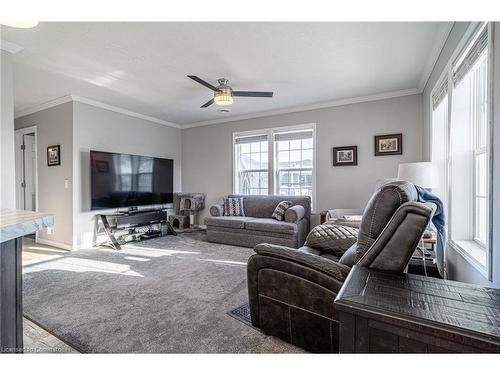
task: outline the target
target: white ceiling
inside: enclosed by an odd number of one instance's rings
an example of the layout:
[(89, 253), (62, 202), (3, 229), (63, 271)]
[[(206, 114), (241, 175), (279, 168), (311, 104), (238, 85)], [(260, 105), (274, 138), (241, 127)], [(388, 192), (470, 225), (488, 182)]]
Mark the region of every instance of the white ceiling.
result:
[[(450, 27), (448, 22), (402, 23), (102, 23), (41, 23), (34, 29), (1, 28), (1, 38), (25, 48), (14, 56), (15, 108), (17, 112), (69, 94), (87, 98), (178, 124), (190, 124), (339, 100), (402, 90), (421, 90), (425, 82)], [(229, 114), (220, 113), (215, 105), (205, 109), (198, 108), (212, 97), (211, 91), (186, 77), (190, 73), (215, 84), (217, 78), (226, 77), (234, 90), (274, 91), (274, 98), (236, 98)]]

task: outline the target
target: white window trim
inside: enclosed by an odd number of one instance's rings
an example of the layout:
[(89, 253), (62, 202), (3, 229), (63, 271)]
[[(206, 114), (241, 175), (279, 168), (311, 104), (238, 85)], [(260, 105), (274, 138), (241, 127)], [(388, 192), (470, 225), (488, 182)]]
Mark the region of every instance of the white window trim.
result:
[(313, 209), (312, 214), (317, 213), (316, 178), (316, 167), (317, 163), (316, 152), (316, 123), (305, 123), (307, 124), (302, 124), (287, 126), (286, 125), (277, 127), (252, 130), (249, 131), (233, 132), (232, 137), (232, 152), (233, 156), (232, 171), (232, 190), (234, 194), (237, 189), (237, 176), (235, 168), (238, 162), (234, 145), (237, 138), (248, 136), (263, 134), (267, 134), (268, 138), (268, 152), (271, 153), (269, 159), (269, 169), (268, 178), (270, 189), (269, 188), (270, 195), (276, 195), (275, 177), (275, 170), (274, 166), (276, 162), (276, 157), (273, 143), (274, 139), (273, 135), (277, 132), (293, 131), (298, 130), (313, 130), (313, 160), (312, 183), (312, 192), (313, 190), (312, 205)]
[[(493, 62), (494, 46), (493, 42), (494, 22), (488, 22), (488, 80), (489, 110), (488, 108), (489, 121), (488, 132), (490, 153), (489, 157), (488, 184), (489, 193), (488, 209), (489, 213), (488, 230), (488, 246), (483, 250), (486, 254), (486, 264), (483, 264), (477, 255), (476, 256), (478, 244), (473, 241), (454, 241), (450, 239), (451, 231), (451, 204), (449, 204), (446, 212), (448, 237), (447, 242), (447, 248), (454, 250), (459, 254), (482, 275), (490, 281), (492, 281), (492, 260), (493, 226), (493, 170), (493, 155), (494, 151), (493, 142), (494, 141), (493, 134), (494, 114), (493, 107)], [(448, 75), (448, 103), (447, 154), (447, 173), (446, 177), (447, 183), (447, 201), (451, 203), (450, 145), (451, 123), (451, 108), (453, 101), (453, 64), (459, 56), (463, 53), (480, 26), (483, 22), (472, 22), (464, 34), (453, 53), (450, 57), (431, 92), (429, 98), (429, 115), (430, 133), (429, 137), (430, 155), (432, 155), (433, 134), (432, 129), (432, 116), (433, 112), (432, 99), (433, 94), (444, 77)], [(445, 271), (446, 269), (446, 258), (445, 261)]]
[[(478, 128), (475, 126), (473, 130), (473, 156), (472, 154), (473, 177), (472, 192), (473, 190), (472, 207), (472, 211), (474, 216), (472, 222), (472, 237), (474, 242), (478, 245), (477, 249), (472, 246), (467, 247), (468, 251), (474, 254), (478, 252), (476, 251), (482, 248), (483, 252), (487, 253), (488, 241), (487, 239), (485, 243), (476, 237), (477, 225), (476, 208), (477, 198), (481, 197), (487, 200), (491, 192), (488, 185), (486, 188), (486, 195), (484, 196), (478, 194), (477, 191), (476, 181), (477, 175), (477, 165), (476, 161), (478, 156), (484, 154), (487, 156), (488, 147), (478, 147)], [(488, 82), (492, 79), (489, 75), (491, 72), (487, 72)], [(486, 59), (489, 67), (490, 62), (487, 55)], [(489, 101), (491, 101), (491, 94), (489, 97)], [(490, 135), (491, 134), (487, 134), (489, 140)], [(490, 208), (489, 208), (487, 204), (488, 213)], [(490, 115), (488, 113), (488, 120)], [(477, 118), (476, 120), (476, 125), (477, 125)], [(490, 162), (489, 160), (488, 166)]]
[(477, 171), (476, 164), (476, 158), (480, 155), (487, 154), (487, 148), (484, 147), (480, 148), (475, 148), (473, 152), (473, 200), (472, 199), (473, 208), (472, 210), (474, 214), (472, 231), (473, 235), (473, 239), (477, 244), (479, 246), (487, 253), (487, 244), (482, 242), (479, 238), (476, 237), (477, 222), (476, 221), (476, 202), (477, 198), (484, 198), (488, 201), (488, 197), (492, 192), (487, 190), (486, 196), (483, 196), (477, 193), (476, 180), (476, 175)]

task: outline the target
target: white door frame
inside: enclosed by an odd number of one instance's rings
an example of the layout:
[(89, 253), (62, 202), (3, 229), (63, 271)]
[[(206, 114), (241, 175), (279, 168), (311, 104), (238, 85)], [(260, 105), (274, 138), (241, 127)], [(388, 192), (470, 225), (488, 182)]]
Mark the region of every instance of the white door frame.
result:
[[(39, 211), (39, 190), (38, 167), (38, 154), (37, 131), (37, 126), (35, 125), (26, 128), (15, 130), (15, 158), (16, 202), (16, 207), (20, 207), (24, 201), (23, 198), (24, 192), (21, 186), (23, 179), (21, 173), (23, 169), (23, 153), (21, 149), (21, 145), (23, 144), (23, 136), (26, 134), (35, 133), (35, 155), (36, 159), (35, 168), (35, 181), (36, 185), (35, 192), (36, 196), (35, 203), (36, 206), (35, 211)], [(38, 231), (35, 235), (38, 241)]]

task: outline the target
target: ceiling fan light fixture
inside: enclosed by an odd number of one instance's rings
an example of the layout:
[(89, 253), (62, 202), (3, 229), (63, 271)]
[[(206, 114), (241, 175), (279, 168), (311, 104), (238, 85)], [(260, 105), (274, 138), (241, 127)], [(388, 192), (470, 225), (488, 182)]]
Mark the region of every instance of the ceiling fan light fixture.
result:
[(228, 84), (229, 80), (225, 78), (221, 78), (216, 81), (220, 84), (216, 87), (200, 78), (196, 76), (192, 75), (188, 75), (187, 77), (204, 86), (213, 91), (214, 97), (207, 102), (203, 104), (200, 108), (206, 108), (215, 103), (216, 105), (223, 106), (227, 106), (233, 104), (235, 95), (237, 97), (273, 98), (273, 92), (251, 91), (234, 91)]
[(233, 104), (234, 100), (232, 90), (228, 87), (220, 89), (214, 93), (214, 103), (218, 105), (224, 106)]

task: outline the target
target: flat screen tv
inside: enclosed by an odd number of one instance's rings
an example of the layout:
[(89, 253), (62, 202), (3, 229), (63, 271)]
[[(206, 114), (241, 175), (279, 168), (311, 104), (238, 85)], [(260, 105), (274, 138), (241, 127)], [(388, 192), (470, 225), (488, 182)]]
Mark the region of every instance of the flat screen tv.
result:
[(96, 151), (90, 151), (91, 175), (91, 210), (111, 208), (121, 208), (148, 205), (173, 203), (173, 160), (143, 156)]

